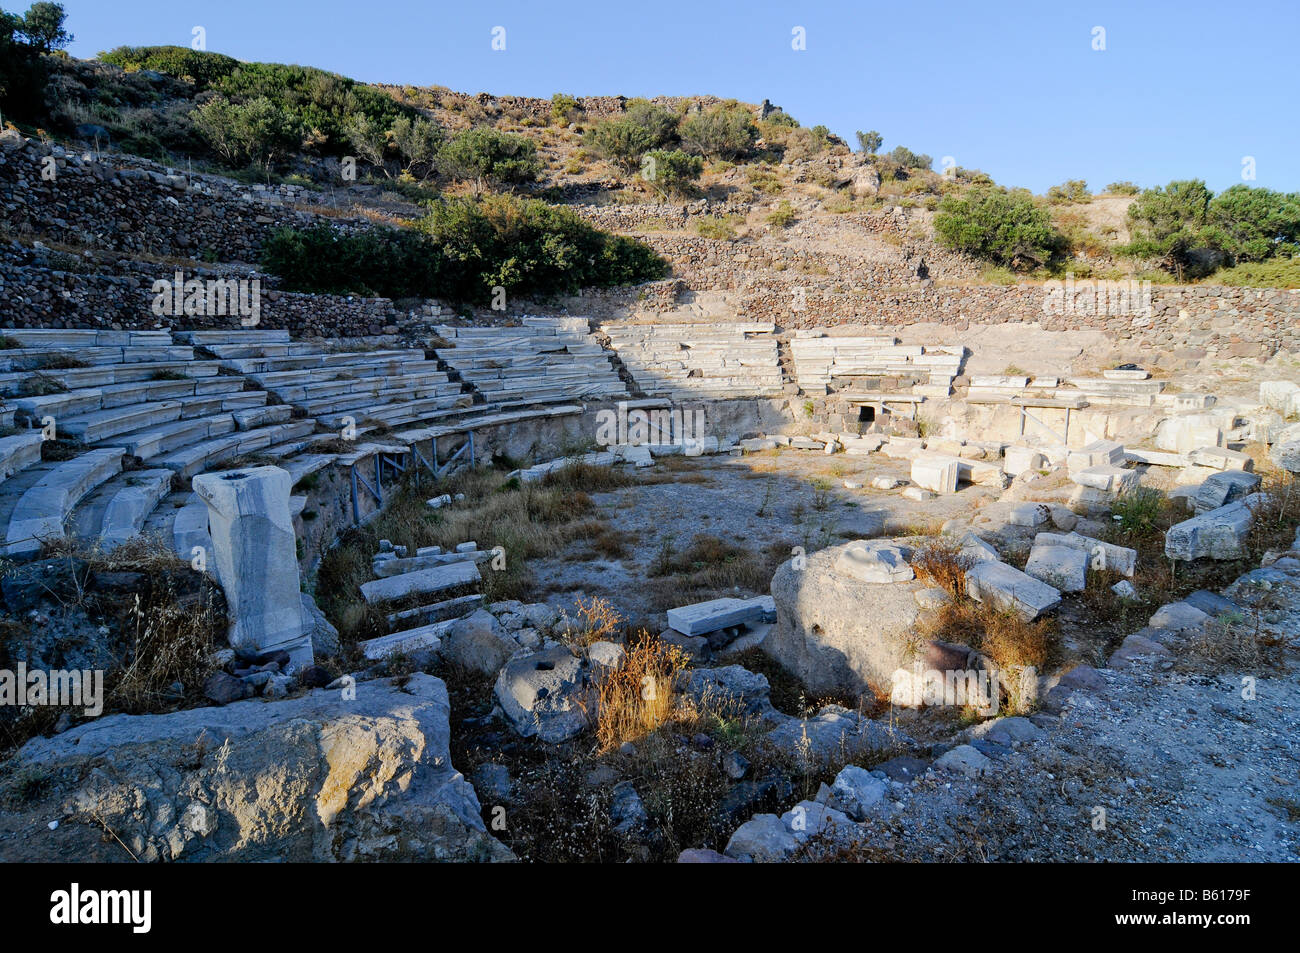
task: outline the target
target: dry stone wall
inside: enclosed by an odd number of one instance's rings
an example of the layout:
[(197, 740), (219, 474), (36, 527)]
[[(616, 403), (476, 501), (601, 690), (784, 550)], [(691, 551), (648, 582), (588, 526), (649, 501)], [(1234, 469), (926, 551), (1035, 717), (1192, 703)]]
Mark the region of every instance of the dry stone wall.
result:
[[(210, 176), (195, 177), (171, 173), (154, 163), (117, 156), (98, 158), (73, 154), (56, 145), (25, 140), (14, 131), (0, 133), (0, 206), (4, 228), (13, 234), (33, 234), (58, 243), (93, 246), (135, 255), (168, 256), (231, 262), (255, 262), (258, 248), (273, 229), (284, 226), (306, 226), (319, 218), (283, 204), (294, 196), (277, 190), (249, 188)], [(361, 223), (337, 222), (342, 227), (360, 227)]]

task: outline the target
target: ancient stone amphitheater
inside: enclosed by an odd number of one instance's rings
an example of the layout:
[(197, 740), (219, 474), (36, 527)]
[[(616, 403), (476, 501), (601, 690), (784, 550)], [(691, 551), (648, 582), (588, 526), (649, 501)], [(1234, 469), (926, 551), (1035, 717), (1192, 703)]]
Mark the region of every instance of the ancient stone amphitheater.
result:
[[(611, 837), (635, 860), (672, 843), (684, 860), (813, 860), (845, 849), (932, 858), (958, 837), (934, 819), (956, 812), (977, 826), (993, 811), (1052, 829), (1039, 846), (1002, 842), (999, 857), (1230, 857), (1238, 832), (1198, 801), (1199, 819), (1228, 827), (1166, 845), (1132, 832), (1124, 843), (1089, 842), (1073, 815), (1103, 803), (1134, 830), (1183, 823), (1163, 801), (1124, 813), (1125, 777), (1211, 795), (1181, 756), (1146, 758), (1177, 744), (1179, 707), (1241, 754), (1234, 768), (1261, 777), (1291, 758), (1296, 690), (1256, 658), (1210, 674), (1183, 663), (1249, 622), (1251, 645), (1293, 654), (1300, 627), (1300, 539), (1256, 553), (1258, 525), (1295, 519), (1277, 488), (1300, 471), (1300, 392), (1295, 293), (1166, 288), (1141, 315), (1086, 314), (1073, 324), (1043, 318), (1040, 291), (935, 285), (933, 275), (850, 313), (770, 315), (785, 289), (747, 289), (762, 300), (747, 312), (724, 246), (681, 265), (695, 285), (649, 307), (636, 290), (556, 307), (463, 318), (441, 305), (284, 292), (248, 263), (269, 229), (318, 217), (302, 196), (165, 170), (136, 159), (76, 157), (8, 131), (0, 136), (0, 201), (10, 239), (1, 254), (0, 533), (8, 614), (46, 661), (62, 657), (60, 615), (43, 593), (83, 561), (153, 538), (224, 591), (231, 629), (201, 706), (61, 722), (24, 744), (14, 765), (85, 778), (112, 764), (113, 785), (56, 787), (0, 830), (0, 856), (23, 859), (103, 851), (80, 834), (91, 812), (136, 859), (508, 859), (512, 853), (488, 826), (494, 805), (531, 803), (513, 791), (502, 744), (562, 745), (588, 731), (602, 672), (623, 670), (633, 646), (578, 625), (562, 603), (585, 584), (560, 568), (545, 602), (487, 601), (479, 590), (496, 554), (473, 540), (415, 550), (380, 540), (358, 593), (382, 632), (343, 650), (305, 582), (351, 529), (375, 520), (401, 485), (427, 479), (430, 510), (454, 514), (463, 501), (438, 488), (449, 477), (508, 460), (514, 490), (578, 463), (665, 472), (610, 505), (632, 513), (664, 484), (675, 494), (649, 521), (717, 518), (759, 532), (746, 494), (692, 504), (699, 485), (785, 469), (788, 494), (829, 515), (820, 544), (787, 549), (763, 583), (643, 612), (690, 663), (674, 690), (702, 711), (722, 693), (758, 738), (803, 765), (787, 776), (753, 767), (736, 741), (683, 730), (669, 759), (706, 762), (725, 792), (708, 837), (680, 845), (655, 833), (654, 799), (631, 768), (572, 757), (600, 781)], [(938, 704), (909, 670), (1008, 674), (991, 652), (919, 636), (957, 600), (1031, 623), (1060, 616), (1066, 655), (1014, 691), (1013, 713), (972, 724), (923, 719)], [(1150, 561), (1191, 568), (1257, 559), (1229, 584), (1168, 598), (1140, 580), (1139, 550), (1110, 535), (1142, 486), (1178, 511)], [(257, 314), (155, 308), (156, 284), (180, 273), (200, 283), (265, 281)], [(1272, 823), (1263, 789), (1231, 803), (1269, 859), (1294, 859), (1295, 834)], [(782, 711), (749, 651), (759, 653), (817, 698), (857, 698), (861, 706)], [(203, 764), (158, 782), (153, 763), (179, 757), (204, 734), (233, 745), (219, 771)], [(435, 672), (472, 672), (493, 686), (483, 708), (467, 715)], [(653, 440), (598, 440), (606, 415), (668, 420)], [(451, 764), (453, 745), (488, 725), (496, 746), (467, 779)], [(646, 521), (627, 530), (645, 561), (619, 579), (630, 604), (654, 573)], [(1278, 692), (1279, 705), (1259, 714), (1232, 699), (1242, 670)], [(1087, 619), (1102, 601), (1127, 629), (1090, 642)], [(1080, 760), (1102, 746), (1113, 761), (1107, 781), (1081, 780)], [(942, 550), (957, 569), (945, 584), (923, 560)], [(653, 746), (638, 737), (601, 754), (630, 759)], [(31, 838), (52, 811), (65, 825), (39, 844)], [(1240, 737), (1245, 719), (1256, 719), (1270, 743)], [(775, 523), (803, 520), (803, 502), (780, 509)], [(706, 430), (688, 429), (682, 411), (702, 410)], [(336, 228), (365, 228), (364, 219), (329, 215)], [(106, 571), (92, 585), (124, 584)]]

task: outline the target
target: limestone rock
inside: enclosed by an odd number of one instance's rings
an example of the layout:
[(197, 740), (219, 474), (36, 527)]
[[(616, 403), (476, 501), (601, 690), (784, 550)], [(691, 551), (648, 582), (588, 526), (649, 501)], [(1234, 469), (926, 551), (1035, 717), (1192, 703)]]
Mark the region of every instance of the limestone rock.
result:
[(832, 570), (842, 553), (854, 544), (850, 543), (825, 549), (805, 557), (804, 568), (796, 570), (790, 560), (778, 567), (770, 587), (777, 609), (777, 624), (761, 645), (764, 651), (796, 675), (814, 692), (848, 691), (861, 692), (870, 684), (887, 685), (893, 671), (911, 660), (915, 645), (911, 633), (920, 613), (912, 592), (925, 586), (918, 581), (881, 585), (846, 576)]
[(345, 701), (338, 691), (318, 690), (284, 701), (251, 700), (160, 715), (112, 715), (27, 744), (18, 755), (21, 762), (85, 779), (62, 808), (66, 814), (96, 815), (137, 856), (145, 860), (331, 861), (342, 860), (453, 860), (510, 859), (510, 852), (486, 832), (473, 788), (450, 763), (449, 700), (442, 680), (418, 672), (400, 683), (374, 679), (358, 687), (355, 698)]
[(503, 712), (516, 732), (523, 737), (536, 737), (549, 743), (558, 743), (579, 735), (588, 723), (586, 707), (591, 706), (592, 683), (589, 663), (566, 646), (560, 645), (535, 653), (515, 657), (505, 664), (497, 678), (494, 694)]
[(1080, 592), (1086, 588), (1086, 574), (1090, 558), (1085, 550), (1064, 546), (1036, 544), (1031, 551), (1025, 570), (1026, 574), (1062, 592)]
[(488, 610), (481, 609), (451, 624), (442, 637), (440, 651), (443, 658), (452, 663), (485, 675), (494, 675), (519, 648), (518, 643), (508, 635), (504, 628)]
[(839, 552), (833, 567), (836, 573), (862, 582), (884, 584), (909, 581), (914, 578), (914, 571), (907, 561), (906, 554), (902, 548), (888, 541), (876, 541), (858, 540)]

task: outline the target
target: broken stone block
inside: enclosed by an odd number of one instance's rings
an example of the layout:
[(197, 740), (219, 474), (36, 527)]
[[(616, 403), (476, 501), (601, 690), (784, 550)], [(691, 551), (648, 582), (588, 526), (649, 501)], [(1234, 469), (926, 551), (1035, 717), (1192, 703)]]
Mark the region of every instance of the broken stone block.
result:
[(1078, 592), (1086, 589), (1086, 574), (1090, 559), (1089, 554), (1085, 550), (1068, 546), (1040, 544), (1036, 542), (1030, 554), (1025, 569), (1026, 574), (1062, 592)]
[(1222, 445), (1224, 439), (1222, 430), (1211, 414), (1195, 414), (1187, 416), (1163, 420), (1156, 431), (1155, 442), (1158, 449), (1184, 454), (1196, 448)]
[(1290, 416), (1300, 411), (1300, 386), (1293, 381), (1261, 381), (1259, 393), (1261, 403), (1285, 416)]
[(369, 581), (360, 587), (364, 599), (371, 605), (415, 594), (424, 595), (442, 592), (459, 586), (475, 584), (481, 582), (481, 576), (475, 563), (468, 560)]
[(1025, 503), (1013, 509), (1008, 515), (1008, 521), (1011, 525), (1034, 528), (1047, 522), (1050, 518), (1050, 509), (1047, 505), (1039, 503)]
[(1196, 513), (1205, 513), (1241, 499), (1261, 485), (1260, 475), (1237, 470), (1229, 470), (1214, 473), (1203, 481), (1193, 497), (1193, 508)]
[(974, 779), (988, 772), (992, 767), (993, 762), (971, 745), (958, 745), (945, 753), (934, 762), (934, 767), (941, 771), (959, 773), (969, 778)]
[(778, 863), (788, 860), (799, 848), (799, 843), (780, 818), (773, 814), (759, 814), (743, 824), (733, 833), (724, 851), (727, 856), (737, 860), (759, 863)]
[(1270, 450), (1270, 460), (1280, 468), (1292, 473), (1300, 473), (1300, 440), (1276, 443)]
[(968, 590), (972, 598), (1014, 611), (1028, 622), (1060, 604), (1060, 591), (1004, 563), (982, 560), (966, 572)]
[(1108, 380), (1125, 381), (1139, 381), (1148, 379), (1151, 375), (1146, 370), (1139, 368), (1116, 368), (1102, 371), (1103, 378)]
[(1035, 538), (1035, 545), (1067, 546), (1085, 552), (1090, 560), (1090, 568), (1101, 571), (1108, 570), (1116, 571), (1130, 577), (1134, 574), (1136, 568), (1137, 550), (1095, 539), (1072, 532), (1067, 534), (1039, 533)]
[(834, 572), (863, 582), (884, 584), (909, 581), (915, 577), (902, 548), (886, 541), (870, 541), (862, 540), (851, 544), (839, 553), (833, 567)]
[(966, 533), (960, 541), (960, 550), (961, 554), (980, 561), (1001, 561), (998, 551), (990, 544), (972, 533)]
[(1139, 475), (1136, 471), (1108, 464), (1100, 464), (1070, 472), (1070, 479), (1077, 485), (1111, 493), (1118, 493), (1137, 485)]
[(943, 494), (950, 494), (956, 492), (962, 462), (955, 458), (936, 455), (922, 455), (914, 458), (911, 465), (911, 481), (917, 486)]
[(911, 458), (922, 450), (923, 440), (919, 438), (914, 438), (898, 436), (890, 436), (888, 440), (882, 445), (881, 450), (886, 456), (893, 458)]
[(1238, 502), (1214, 509), (1172, 526), (1166, 533), (1165, 552), (1169, 558), (1177, 560), (1191, 560), (1201, 558), (1220, 560), (1239, 558), (1244, 552), (1244, 544), (1252, 522), (1251, 509), (1243, 503)]
[(699, 636), (748, 622), (762, 619), (765, 613), (765, 604), (759, 599), (743, 599), (726, 597), (667, 610), (668, 626), (687, 636)]
[(1036, 471), (1043, 468), (1045, 459), (1041, 453), (1030, 448), (1015, 446), (1009, 446), (1004, 450), (1003, 470), (1008, 474), (1015, 476), (1025, 472)]
[(1132, 582), (1127, 579), (1123, 579), (1113, 585), (1110, 588), (1113, 593), (1122, 600), (1127, 601), (1137, 601), (1139, 598), (1139, 594)]
[(470, 615), (452, 622), (441, 637), (441, 655), (447, 660), (464, 668), (486, 675), (495, 675), (519, 647), (493, 615), (484, 609), (479, 609)]
[(902, 490), (901, 495), (908, 499), (919, 502), (924, 502), (934, 498), (934, 493), (916, 486), (910, 486)]
[(900, 484), (897, 479), (890, 477), (876, 477), (871, 480), (871, 486), (876, 489), (881, 490), (890, 490), (895, 488)]
[(715, 436), (697, 438), (686, 438), (683, 442), (683, 454), (688, 457), (695, 457), (707, 454), (719, 453), (720, 447), (719, 438)]
[(1209, 467), (1222, 471), (1231, 470), (1252, 471), (1254, 466), (1254, 460), (1247, 454), (1220, 447), (1205, 447), (1192, 450), (1187, 455), (1188, 461), (1194, 465)]
[(1067, 467), (1071, 474), (1077, 471), (1101, 465), (1117, 466), (1125, 461), (1125, 452), (1123, 444), (1113, 441), (1099, 440), (1085, 446), (1079, 450), (1070, 452), (1067, 458)]
[(973, 484), (1001, 489), (1005, 488), (1009, 482), (1007, 475), (1002, 468), (994, 464), (960, 460), (959, 465), (959, 478)]

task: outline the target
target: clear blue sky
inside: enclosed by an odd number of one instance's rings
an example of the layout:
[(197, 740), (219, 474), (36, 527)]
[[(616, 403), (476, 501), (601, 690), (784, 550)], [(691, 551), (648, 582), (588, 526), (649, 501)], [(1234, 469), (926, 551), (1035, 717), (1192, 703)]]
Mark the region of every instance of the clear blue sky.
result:
[[(189, 44), (194, 25), (206, 28), (207, 48), (245, 59), (309, 64), (366, 80), (505, 94), (713, 94), (757, 103), (767, 97), (808, 126), (822, 123), (851, 142), (856, 129), (878, 129), (888, 149), (897, 144), (988, 172), (1000, 183), (1042, 190), (1068, 178), (1085, 178), (1095, 190), (1118, 178), (1152, 186), (1174, 178), (1203, 177), (1216, 191), (1241, 180), (1243, 156), (1255, 157), (1258, 185), (1300, 191), (1300, 108), (1295, 82), (1300, 6), (1295, 0), (1256, 0), (1227, 4), (1199, 0), (1047, 2), (826, 2), (611, 0), (605, 2), (434, 0), (289, 0), (65, 0), (75, 55), (87, 57), (121, 44)], [(506, 27), (506, 51), (491, 50), (491, 30)], [(792, 30), (806, 29), (806, 51), (791, 50)], [(1093, 29), (1105, 28), (1105, 51), (1093, 50)], [(5, 9), (25, 9), (25, 0), (4, 0)]]

